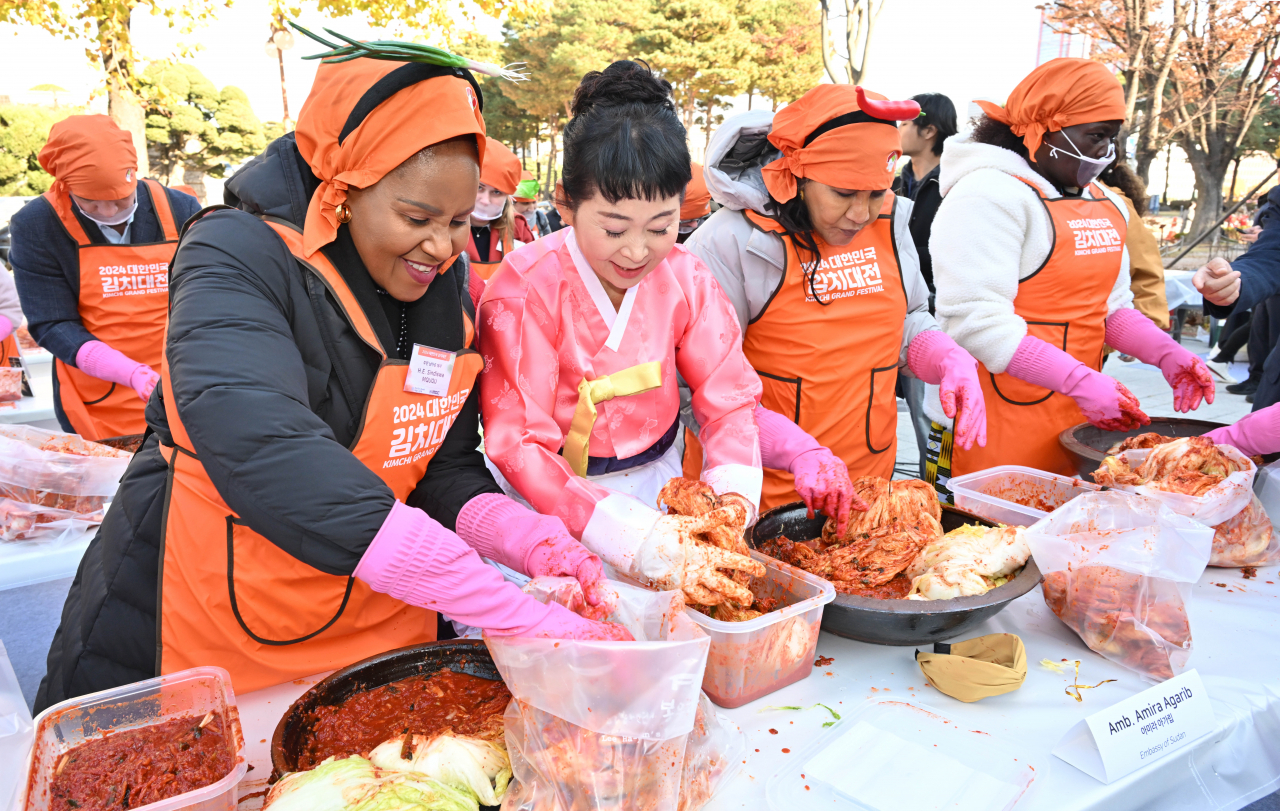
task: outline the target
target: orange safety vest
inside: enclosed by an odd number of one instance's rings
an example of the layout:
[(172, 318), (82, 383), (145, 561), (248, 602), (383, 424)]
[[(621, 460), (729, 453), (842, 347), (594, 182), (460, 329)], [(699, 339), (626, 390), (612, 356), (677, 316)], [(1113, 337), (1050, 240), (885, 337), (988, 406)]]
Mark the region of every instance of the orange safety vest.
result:
[[(810, 279), (811, 262), (802, 262), (791, 239), (783, 235), (788, 254), (784, 278), (764, 311), (748, 325), (743, 342), (744, 354), (761, 377), (764, 407), (789, 417), (846, 463), (852, 477), (871, 475), (892, 478), (896, 453), (897, 410), (895, 391), (907, 303), (894, 237), (894, 195), (888, 193), (878, 218), (863, 228), (848, 246), (832, 247), (817, 239), (821, 263)], [(798, 500), (791, 473), (765, 468), (761, 510)], [(700, 448), (690, 432), (686, 433), (685, 477), (699, 479), (702, 462)], [(749, 211), (745, 214), (758, 229), (781, 234), (784, 229), (774, 221)]]
[[(50, 203), (67, 232), (78, 245), (80, 279), (78, 309), (84, 327), (94, 337), (136, 361), (158, 370), (162, 360), (168, 309), (168, 271), (179, 234), (163, 185), (147, 178), (141, 184), (148, 192), (165, 237), (162, 242), (142, 244), (92, 244), (74, 213), (70, 195), (50, 190), (42, 195)], [(55, 361), (61, 408), (75, 431), (89, 440), (144, 433), (146, 404), (131, 387), (97, 379), (59, 360)]]
[[(251, 691), (343, 666), (386, 650), (435, 640), (436, 614), (377, 592), (353, 577), (327, 574), (304, 563), (250, 528), (229, 508), (208, 477), (177, 412), (168, 364), (161, 372), (165, 406), (174, 446), (160, 445), (169, 467), (170, 483), (166, 501), (162, 575), (159, 673), (166, 674), (201, 665), (217, 665), (229, 671), (239, 692)], [(383, 359), (365, 403), (360, 430), (349, 450), (390, 487), (398, 500), (404, 501), (423, 476), (474, 385), (484, 362), (473, 348), (457, 352), (447, 396), (435, 397), (404, 391), (410, 362), (389, 358), (341, 274), (321, 252), (304, 259), (301, 230), (282, 221), (264, 217), (302, 265), (325, 283), (353, 328)], [(467, 348), (472, 342), (475, 327), (464, 312)]]
[(494, 244), (491, 227), (491, 237), (488, 261), (480, 261), (478, 250), (473, 235), (468, 231), (469, 244), (466, 251), (471, 261), (470, 266), (473, 272), (483, 280), (488, 281), (501, 265), (503, 258), (511, 253), (514, 247), (511, 229), (504, 229), (502, 233), (501, 248)]
[[(1109, 296), (1119, 274), (1127, 230), (1123, 212), (1093, 183), (1080, 198), (1044, 198), (1032, 183), (1024, 180), (1040, 197), (1051, 219), (1055, 238), (1049, 255), (1040, 269), (1020, 282), (1014, 302), (1014, 312), (1028, 324), (1028, 334), (1060, 348), (1095, 370), (1101, 370)], [(993, 374), (981, 363), (978, 368), (987, 411), (987, 445), (966, 451), (957, 446), (953, 448), (952, 471), (953, 477), (1003, 464), (1021, 465), (1073, 477), (1078, 468), (1058, 440), (1062, 429), (1087, 421), (1074, 399), (1005, 374)]]

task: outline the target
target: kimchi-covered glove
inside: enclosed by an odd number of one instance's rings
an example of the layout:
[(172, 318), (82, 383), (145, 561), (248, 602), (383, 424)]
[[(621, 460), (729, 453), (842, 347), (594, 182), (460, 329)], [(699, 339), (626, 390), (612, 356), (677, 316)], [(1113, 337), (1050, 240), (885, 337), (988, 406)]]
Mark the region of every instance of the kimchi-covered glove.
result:
[(1264, 455), (1280, 451), (1280, 402), (1247, 415), (1234, 424), (1213, 430), (1204, 435), (1217, 444), (1231, 445), (1247, 456)]
[(1174, 393), (1174, 408), (1183, 413), (1196, 409), (1202, 401), (1212, 404), (1215, 396), (1215, 385), (1211, 374), (1204, 362), (1161, 330), (1148, 318), (1133, 308), (1123, 308), (1110, 315), (1106, 322), (1105, 341), (1115, 349), (1142, 361), (1159, 367)]
[(128, 386), (135, 390), (140, 399), (148, 400), (159, 379), (159, 375), (147, 365), (133, 360), (101, 341), (88, 341), (77, 350), (76, 365), (80, 370), (91, 376), (105, 381)]
[(456, 525), (458, 536), (481, 555), (532, 577), (547, 576), (572, 576), (579, 581), (586, 601), (606, 616), (611, 613), (616, 596), (613, 590), (601, 587), (605, 579), (600, 559), (570, 535), (560, 518), (538, 514), (503, 494), (488, 493), (471, 498), (459, 513)]
[(954, 420), (954, 435), (956, 443), (967, 451), (975, 445), (986, 447), (986, 417), (985, 404), (977, 369), (977, 361), (945, 333), (939, 330), (926, 330), (912, 340), (908, 350), (908, 367), (916, 377), (926, 383), (940, 386), (940, 404), (945, 415)]
[(1150, 424), (1150, 418), (1141, 410), (1139, 401), (1124, 385), (1108, 376), (1093, 370), (1066, 352), (1040, 339), (1027, 335), (1021, 342), (1006, 370), (1011, 376), (1065, 395), (1075, 400), (1090, 423), (1104, 430), (1115, 431), (1129, 431)]
[(755, 408), (755, 417), (759, 431), (762, 462), (763, 467), (791, 472), (795, 480), (795, 489), (807, 506), (810, 519), (819, 511), (835, 519), (842, 534), (851, 510), (865, 511), (867, 507), (858, 497), (852, 486), (847, 469), (842, 461), (791, 420), (761, 406)]
[(609, 626), (578, 617), (559, 606), (544, 605), (503, 579), (497, 569), (484, 563), (476, 551), (421, 510), (396, 502), (355, 569), (354, 576), (375, 590), (412, 605), (441, 612), (452, 619), (500, 636), (557, 635), (576, 638), (615, 638)]
[[(527, 637), (582, 640), (587, 641), (634, 641), (632, 634), (622, 625), (610, 622), (598, 622), (586, 619), (579, 615), (556, 603), (551, 603), (547, 606), (550, 610), (545, 618), (525, 632), (509, 635)], [(490, 635), (499, 636), (508, 635), (491, 631)]]

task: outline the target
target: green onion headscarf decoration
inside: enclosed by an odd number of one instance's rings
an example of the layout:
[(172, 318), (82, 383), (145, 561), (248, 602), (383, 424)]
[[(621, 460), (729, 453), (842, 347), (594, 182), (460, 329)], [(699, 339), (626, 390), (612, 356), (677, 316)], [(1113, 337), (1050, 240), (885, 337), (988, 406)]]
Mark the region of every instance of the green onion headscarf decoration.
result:
[(352, 39), (327, 28), (322, 30), (347, 44), (343, 45), (328, 41), (290, 20), (289, 25), (299, 32), (331, 49), (327, 52), (301, 57), (305, 60), (319, 59), (334, 63), (366, 58), (403, 62), (414, 62), (445, 67), (464, 68), (473, 72), (517, 82), (527, 80), (528, 76), (523, 67), (524, 63), (514, 63), (504, 66), (473, 61), (433, 46), (415, 43), (395, 41), (382, 41), (362, 42)]

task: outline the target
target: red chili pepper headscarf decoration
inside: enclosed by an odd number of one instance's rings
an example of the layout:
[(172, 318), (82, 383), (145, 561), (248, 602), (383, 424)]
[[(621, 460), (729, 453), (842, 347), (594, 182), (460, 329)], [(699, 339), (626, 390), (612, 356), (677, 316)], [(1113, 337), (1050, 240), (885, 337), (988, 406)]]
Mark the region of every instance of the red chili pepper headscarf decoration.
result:
[(56, 179), (55, 189), (89, 200), (115, 201), (129, 197), (136, 190), (138, 161), (131, 136), (106, 115), (75, 115), (53, 124), (46, 143), (37, 156), (40, 165)]
[(687, 185), (680, 213), (680, 220), (693, 220), (700, 219), (709, 215), (710, 211), (709, 205), (711, 197), (704, 178), (704, 166), (695, 162), (691, 162), (692, 179)]
[(824, 84), (816, 87), (775, 115), (769, 141), (783, 151), (783, 156), (763, 167), (764, 182), (772, 198), (782, 204), (797, 194), (797, 178), (803, 177), (837, 188), (851, 190), (887, 190), (892, 184), (895, 166), (902, 154), (896, 121), (916, 119), (921, 108), (915, 101), (887, 101), (884, 96), (847, 85)]
[(299, 115), (295, 136), (299, 151), (321, 183), (311, 199), (303, 231), (304, 249), (308, 256), (335, 239), (338, 226), (336, 207), (345, 202), (349, 187), (368, 188), (420, 150), (457, 136), (475, 135), (481, 166), (486, 152), (485, 129), (478, 98), (469, 81), (460, 75), (439, 75), (443, 69), (428, 65), (368, 59), (356, 59), (345, 62), (322, 61), (309, 95)]
[(1046, 132), (1059, 130), (1079, 124), (1125, 119), (1126, 109), (1123, 89), (1114, 75), (1103, 65), (1091, 60), (1075, 58), (1057, 58), (1040, 65), (1017, 85), (1003, 107), (987, 101), (976, 101), (989, 118), (1008, 125), (1015, 134), (1022, 137), (1033, 159)]

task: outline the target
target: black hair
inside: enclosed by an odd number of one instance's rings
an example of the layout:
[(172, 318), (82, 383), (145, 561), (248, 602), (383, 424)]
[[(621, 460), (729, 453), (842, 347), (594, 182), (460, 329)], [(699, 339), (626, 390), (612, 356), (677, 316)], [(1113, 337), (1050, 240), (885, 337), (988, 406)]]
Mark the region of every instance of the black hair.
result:
[(957, 114), (953, 103), (947, 96), (937, 93), (924, 93), (911, 97), (921, 106), (921, 115), (912, 121), (918, 130), (933, 125), (938, 133), (932, 145), (932, 152), (937, 156), (941, 156), (943, 151), (943, 141), (957, 133)]
[(659, 200), (682, 194), (692, 177), (686, 131), (676, 113), (670, 83), (657, 76), (645, 62), (620, 59), (603, 70), (586, 73), (576, 91), (571, 105), (572, 118), (564, 130), (564, 158), (562, 182), (566, 200), (557, 201), (571, 209), (598, 193), (611, 203), (627, 198)]
[(770, 200), (773, 207), (772, 218), (781, 225), (796, 247), (797, 256), (803, 265), (806, 261), (805, 256), (809, 256), (809, 261), (812, 265), (812, 272), (805, 274), (815, 300), (824, 306), (830, 303), (822, 300), (813, 289), (815, 276), (821, 257), (814, 235), (815, 228), (802, 195), (803, 189), (807, 182), (805, 178), (796, 177), (797, 193), (785, 203)]
[(1006, 149), (1015, 153), (1030, 163), (1031, 159), (1029, 152), (1021, 136), (1016, 135), (1008, 125), (991, 118), (985, 114), (972, 120), (973, 128), (971, 138), (973, 142), (986, 144)]
[(1118, 158), (1101, 174), (1098, 179), (1108, 186), (1119, 189), (1132, 203), (1139, 216), (1145, 215), (1148, 209), (1146, 188), (1140, 177), (1125, 163)]

